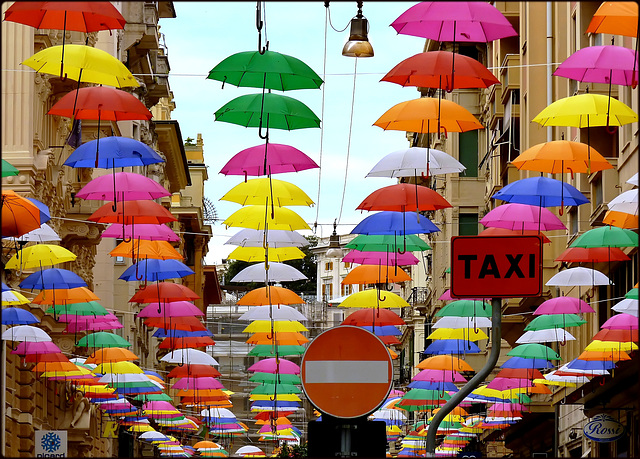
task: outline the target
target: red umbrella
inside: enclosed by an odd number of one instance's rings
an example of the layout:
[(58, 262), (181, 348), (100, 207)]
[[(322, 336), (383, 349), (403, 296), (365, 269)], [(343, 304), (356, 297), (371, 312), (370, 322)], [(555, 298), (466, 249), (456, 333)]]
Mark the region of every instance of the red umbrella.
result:
[(197, 294), (187, 287), (183, 285), (169, 282), (160, 282), (155, 285), (149, 286), (136, 292), (128, 302), (144, 303), (161, 302), (190, 301), (201, 298)]
[(504, 228), (496, 227), (487, 227), (477, 235), (481, 236), (534, 236), (538, 235), (542, 237), (543, 243), (551, 243), (551, 241), (545, 234), (540, 231), (534, 230), (521, 230)]
[(111, 223), (130, 224), (139, 223), (160, 224), (178, 220), (165, 207), (150, 200), (132, 200), (121, 204), (117, 211), (113, 212), (111, 203), (107, 203), (96, 210), (87, 220), (100, 223)]
[(178, 337), (177, 338), (169, 337), (166, 338), (157, 346), (161, 349), (196, 348), (216, 345), (215, 342), (211, 337), (207, 336), (199, 337), (191, 337)]
[(619, 248), (615, 247), (593, 247), (589, 248), (577, 247), (568, 247), (558, 258), (557, 256), (556, 261), (567, 262), (589, 262), (593, 263), (613, 261), (627, 261), (631, 259)]
[(152, 114), (141, 101), (129, 92), (111, 87), (105, 86), (95, 86), (82, 88), (71, 91), (54, 104), (47, 114), (76, 119), (115, 121), (132, 120), (151, 120)]
[[(177, 317), (150, 317), (144, 320), (144, 324), (150, 327), (155, 327), (165, 329), (165, 330), (170, 329), (192, 331), (204, 331), (206, 328), (199, 319), (193, 316), (181, 316)], [(156, 287), (152, 286), (148, 288), (154, 289)]]
[(359, 309), (347, 316), (342, 323), (342, 325), (366, 326), (370, 326), (374, 324), (378, 326), (395, 325), (406, 325), (403, 319), (394, 312), (388, 309), (380, 308), (376, 308), (373, 315), (372, 314), (371, 309)]
[(171, 370), (167, 376), (169, 378), (178, 378), (188, 376), (219, 377), (222, 375), (218, 370), (213, 367), (209, 365), (197, 364), (184, 364), (186, 365), (176, 367)]
[(591, 340), (605, 341), (628, 342), (638, 342), (638, 330), (628, 329), (603, 329), (596, 333)]
[(539, 378), (543, 378), (542, 374), (539, 370), (531, 368), (503, 368), (495, 377), (508, 378), (530, 379)]
[(357, 209), (370, 211), (374, 210), (391, 211), (427, 211), (441, 209), (451, 207), (450, 203), (446, 201), (443, 197), (428, 187), (404, 183), (391, 185), (374, 191), (361, 202), (357, 207)]

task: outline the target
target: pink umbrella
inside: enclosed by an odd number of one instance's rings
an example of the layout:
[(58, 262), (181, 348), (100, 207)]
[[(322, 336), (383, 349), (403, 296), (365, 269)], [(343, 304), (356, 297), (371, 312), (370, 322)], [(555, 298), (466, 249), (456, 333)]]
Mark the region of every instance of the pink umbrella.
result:
[[(135, 237), (144, 240), (162, 240), (170, 242), (175, 242), (180, 241), (180, 237), (170, 228), (163, 224), (135, 224)], [(109, 226), (101, 235), (101, 237), (114, 238), (123, 238), (127, 239), (131, 238), (134, 231), (132, 225), (124, 225), (116, 223)]]
[(414, 265), (419, 263), (419, 259), (409, 251), (402, 254), (395, 252), (383, 252), (351, 250), (342, 260), (345, 263), (370, 264), (377, 265), (379, 264), (393, 266), (399, 266)]
[(419, 372), (418, 374), (413, 377), (413, 380), (419, 381), (440, 382), (449, 382), (460, 383), (467, 382), (467, 379), (462, 376), (459, 372), (455, 371), (446, 370), (424, 369)]
[(603, 329), (625, 329), (638, 330), (638, 318), (630, 314), (622, 313), (613, 316), (606, 321), (604, 323), (601, 327)]
[(319, 167), (311, 158), (301, 151), (291, 146), (280, 144), (267, 143), (266, 145), (259, 145), (242, 150), (231, 158), (221, 169), (220, 173), (226, 175), (258, 176), (267, 175), (268, 172), (274, 174), (299, 171)]
[(58, 353), (62, 352), (58, 346), (51, 341), (36, 342), (24, 341), (18, 344), (15, 349), (11, 351), (11, 354), (26, 355), (35, 354)]
[(533, 314), (535, 315), (550, 314), (565, 314), (572, 313), (576, 314), (581, 313), (594, 313), (595, 311), (584, 301), (580, 299), (571, 297), (562, 296), (554, 298), (545, 301), (537, 307)]
[(493, 411), (527, 411), (528, 409), (526, 405), (519, 403), (498, 402), (492, 405), (488, 410)]
[(173, 301), (175, 302), (159, 303), (150, 303), (137, 314), (137, 317), (173, 317), (196, 316), (203, 316), (204, 314), (199, 308), (189, 301)]
[[(109, 312), (108, 314), (100, 316), (88, 315), (84, 315), (66, 314), (57, 316), (60, 322), (79, 323), (78, 324), (84, 323), (103, 322), (113, 321), (118, 319), (113, 313)], [(60, 319), (62, 316), (65, 320)]]
[(94, 200), (115, 201), (117, 196), (118, 200), (130, 201), (131, 200), (142, 200), (155, 199), (172, 195), (169, 191), (153, 180), (140, 174), (128, 172), (119, 172), (112, 175), (107, 174), (96, 178), (87, 183), (76, 195), (77, 197), (88, 200)]
[(176, 409), (171, 403), (166, 401), (157, 400), (155, 401), (151, 401), (143, 403), (142, 409), (146, 411), (175, 411)]
[(175, 389), (186, 389), (190, 390), (194, 389), (198, 390), (207, 389), (223, 389), (224, 387), (222, 383), (218, 379), (211, 377), (187, 377), (178, 379), (173, 385), (172, 388)]
[(277, 372), (281, 374), (300, 374), (300, 367), (293, 362), (280, 358), (279, 359), (273, 358), (266, 358), (268, 359), (263, 359), (250, 366), (247, 371), (270, 373), (275, 374)]
[(487, 384), (487, 388), (501, 391), (510, 389), (526, 387), (532, 387), (533, 383), (531, 380), (518, 378), (507, 378), (497, 377)]
[(566, 230), (565, 225), (550, 211), (546, 208), (532, 205), (516, 203), (508, 203), (499, 206), (487, 213), (480, 221), (485, 227), (496, 227), (517, 230), (536, 230), (540, 231), (559, 230)]
[(580, 49), (574, 53), (558, 66), (553, 75), (584, 82), (603, 83), (630, 86), (638, 81), (638, 69), (634, 68), (637, 57), (633, 50), (620, 46), (606, 45), (604, 46), (592, 46)]
[(94, 331), (111, 330), (116, 329), (123, 328), (123, 325), (117, 320), (110, 320), (112, 321), (76, 322), (70, 322), (62, 333), (76, 333), (79, 331)]
[[(460, 298), (455, 297), (455, 298), (451, 296), (451, 292), (448, 288), (438, 299), (438, 300), (445, 301), (450, 301), (460, 299)], [(476, 301), (483, 301), (486, 299), (484, 298), (463, 298), (466, 299)]]

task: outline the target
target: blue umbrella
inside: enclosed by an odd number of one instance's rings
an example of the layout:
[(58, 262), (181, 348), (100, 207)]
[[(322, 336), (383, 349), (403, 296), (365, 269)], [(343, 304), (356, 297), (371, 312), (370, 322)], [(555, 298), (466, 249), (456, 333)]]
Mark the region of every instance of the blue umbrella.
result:
[(351, 234), (377, 234), (382, 235), (387, 234), (391, 235), (418, 234), (431, 233), (440, 231), (440, 229), (427, 218), (423, 216), (419, 216), (416, 212), (381, 211), (370, 215), (363, 219), (351, 232)]
[(440, 381), (421, 381), (417, 380), (412, 382), (407, 386), (410, 388), (414, 388), (431, 390), (446, 391), (459, 391), (458, 387), (452, 382)]
[(144, 370), (144, 374), (156, 376), (158, 378), (162, 380), (164, 380), (164, 379), (160, 374), (155, 371), (151, 370)]
[(130, 138), (114, 136), (110, 136), (99, 140), (100, 142), (100, 156), (98, 160), (98, 165), (96, 166), (96, 153), (98, 140), (93, 140), (86, 143), (77, 148), (63, 164), (75, 168), (83, 167), (92, 168), (96, 167), (105, 169), (132, 166), (142, 166), (150, 164), (165, 162), (156, 152), (147, 145), (139, 141)]
[(139, 261), (126, 269), (119, 278), (126, 281), (140, 281), (142, 280), (151, 282), (164, 280), (168, 279), (184, 277), (195, 273), (188, 266), (178, 260), (172, 259), (163, 260), (159, 259), (145, 259)]
[(80, 287), (86, 287), (87, 283), (79, 276), (75, 273), (66, 269), (56, 268), (51, 268), (47, 269), (41, 270), (30, 275), (18, 285), (24, 289), (68, 289)]
[(549, 369), (555, 366), (549, 361), (544, 359), (534, 358), (526, 358), (513, 356), (506, 360), (501, 366), (503, 368), (526, 368)]
[(456, 354), (477, 353), (481, 352), (479, 347), (473, 342), (466, 340), (450, 339), (442, 340), (435, 340), (425, 349), (424, 354)]
[(579, 370), (607, 370), (612, 369), (616, 366), (614, 362), (609, 360), (597, 360), (589, 361), (578, 359), (573, 359), (572, 361), (566, 364), (566, 368), (570, 369)]
[(47, 222), (51, 219), (49, 207), (40, 201), (36, 199), (27, 197), (26, 199), (27, 199), (33, 203), (40, 211), (40, 223), (42, 226), (42, 224)]
[(168, 329), (170, 330), (157, 329), (152, 336), (159, 338), (163, 338), (172, 337), (176, 338), (181, 337), (191, 337), (214, 336), (211, 332), (207, 330), (190, 331), (184, 330), (180, 330)]
[(507, 185), (493, 195), (492, 198), (502, 200), (508, 202), (534, 205), (542, 207), (569, 206), (577, 206), (590, 202), (581, 192), (571, 185), (558, 180), (541, 176), (539, 177), (532, 177), (519, 180)]
[(378, 336), (401, 336), (402, 332), (394, 325), (386, 325), (382, 326), (377, 324), (375, 327), (367, 325), (360, 325), (360, 327), (365, 329), (370, 332), (374, 333)]
[(35, 323), (39, 323), (41, 321), (30, 312), (21, 308), (12, 307), (2, 309), (1, 316), (1, 324), (6, 325), (23, 325)]
[(3, 281), (2, 284), (2, 292), (6, 291), (11, 290)]

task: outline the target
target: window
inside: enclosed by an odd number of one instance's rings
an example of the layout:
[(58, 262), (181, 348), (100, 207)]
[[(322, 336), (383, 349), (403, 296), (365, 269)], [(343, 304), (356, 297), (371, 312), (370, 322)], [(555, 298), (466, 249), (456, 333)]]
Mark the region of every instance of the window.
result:
[(342, 296), (346, 296), (352, 293), (352, 285), (348, 284), (342, 286)]
[(351, 263), (349, 262), (345, 262), (344, 265), (345, 269), (346, 267), (347, 269), (351, 267)]
[[(116, 256), (114, 260), (114, 264), (117, 265), (124, 265), (125, 263), (124, 257), (120, 256)], [(124, 239), (117, 238), (115, 240), (115, 245), (117, 246), (124, 241), (122, 240)]]
[(458, 234), (461, 236), (474, 236), (478, 235), (478, 213), (459, 213), (459, 225)]
[(322, 297), (324, 301), (328, 301), (328, 300), (332, 299), (333, 291), (333, 285), (330, 283), (326, 283), (322, 284)]
[(578, 213), (577, 207), (574, 206), (570, 209), (569, 214), (569, 226), (570, 234), (577, 234), (579, 230), (579, 226)]
[(478, 134), (477, 130), (459, 133), (459, 161), (467, 168), (464, 172), (464, 176), (469, 177), (478, 177)]
[(333, 269), (333, 262), (325, 262), (325, 271), (332, 271)]

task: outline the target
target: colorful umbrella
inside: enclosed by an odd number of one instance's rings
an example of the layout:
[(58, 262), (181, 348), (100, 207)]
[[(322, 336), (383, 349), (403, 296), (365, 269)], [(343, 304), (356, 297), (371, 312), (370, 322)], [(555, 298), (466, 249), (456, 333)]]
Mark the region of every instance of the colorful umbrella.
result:
[(389, 253), (389, 257), (394, 257), (393, 253), (404, 252), (423, 251), (432, 248), (415, 234), (408, 234), (403, 237), (403, 242), (395, 235), (367, 235), (363, 234), (357, 236), (345, 245), (346, 248), (359, 250), (365, 252), (385, 252)]
[(30, 312), (24, 309), (15, 307), (10, 307), (8, 308), (2, 308), (1, 315), (1, 319), (0, 323), (4, 325), (26, 325), (34, 323), (38, 323), (41, 321)]
[(342, 258), (342, 263), (351, 263), (369, 265), (382, 265), (401, 266), (414, 265), (420, 262), (418, 258), (410, 252), (406, 252), (402, 254), (395, 252), (387, 252), (351, 250)]
[(587, 28), (585, 33), (608, 33), (616, 35), (620, 35), (636, 37), (638, 33), (638, 5), (634, 2), (616, 2), (610, 1), (608, 2), (603, 2), (594, 14)]
[(255, 289), (248, 292), (241, 298), (238, 300), (237, 304), (246, 306), (271, 305), (281, 304), (285, 305), (294, 304), (303, 304), (304, 300), (294, 292), (286, 288), (275, 286), (268, 286)]
[(427, 218), (424, 217), (420, 218), (417, 213), (413, 212), (383, 211), (369, 215), (359, 222), (350, 234), (379, 234), (399, 235), (412, 234), (426, 234), (440, 231), (441, 230)]
[(612, 261), (629, 261), (630, 259), (622, 250), (616, 247), (569, 247), (561, 254), (556, 259), (556, 261), (567, 262), (589, 262), (594, 263)]
[(341, 282), (342, 285), (353, 284), (376, 284), (393, 283), (410, 281), (411, 277), (406, 272), (400, 268), (383, 265), (361, 265), (352, 269)]
[(527, 344), (522, 344), (515, 347), (507, 353), (508, 356), (512, 356), (530, 359), (559, 360), (560, 360), (560, 356), (552, 349), (539, 343), (531, 343)]
[(566, 229), (566, 226), (552, 212), (545, 208), (537, 205), (532, 205), (520, 203), (509, 203), (498, 206), (487, 213), (479, 222), (487, 227), (496, 227), (524, 231), (529, 230), (540, 231), (544, 231)]
[(301, 259), (305, 258), (306, 254), (296, 247), (283, 247), (266, 250), (260, 247), (237, 247), (226, 257), (230, 259), (241, 260), (247, 262), (263, 262), (267, 260), (270, 262), (283, 262), (289, 260)]
[(2, 159), (1, 168), (1, 175), (2, 177), (15, 176), (19, 175), (19, 170), (12, 165), (8, 162), (6, 160)]
[(5, 330), (2, 334), (1, 340), (20, 341), (39, 342), (48, 341), (52, 341), (51, 337), (46, 332), (39, 328), (29, 325), (16, 325)]
[(44, 266), (49, 266), (74, 260), (78, 257), (67, 249), (61, 246), (48, 244), (38, 244), (33, 246), (23, 248), (11, 257), (5, 265), (5, 269), (26, 269), (41, 268)]
[(577, 206), (588, 203), (590, 201), (576, 188), (564, 182), (557, 180), (541, 176), (539, 177), (531, 177), (515, 181), (505, 186), (493, 195), (491, 199), (497, 199), (513, 203), (527, 204), (535, 206), (547, 207), (564, 206)]
[(381, 188), (368, 195), (355, 209), (371, 211), (377, 210), (403, 212), (410, 211), (427, 211), (447, 208), (452, 206), (444, 198), (434, 191), (427, 187), (402, 183)]
[(562, 313), (546, 314), (537, 316), (525, 326), (524, 331), (566, 327), (579, 326), (587, 322), (578, 315), (570, 313), (561, 314)]
[[(95, 167), (106, 169), (119, 167), (136, 166), (141, 166), (163, 162), (165, 161), (149, 146), (139, 141), (127, 137), (109, 136), (109, 137), (89, 141), (81, 145), (73, 151), (64, 164), (71, 167), (78, 168), (82, 167), (91, 168)], [(96, 167), (96, 153), (98, 146), (101, 146), (98, 162)]]
[(243, 207), (232, 214), (226, 219), (222, 223), (228, 227), (240, 227), (260, 230), (264, 230), (266, 225), (267, 230), (286, 230), (290, 231), (302, 229), (310, 229), (307, 223), (295, 212), (285, 207), (275, 207), (270, 215), (264, 206), (253, 205), (249, 205)]
[(553, 102), (531, 120), (545, 126), (570, 126), (584, 128), (599, 126), (620, 126), (638, 121), (638, 115), (625, 104), (613, 98), (598, 94), (587, 93), (563, 98)]
[(130, 299), (129, 302), (144, 303), (162, 302), (187, 301), (195, 300), (201, 297), (184, 285), (168, 282), (160, 282), (137, 291)]
[(273, 307), (268, 305), (251, 307), (248, 311), (242, 314), (238, 319), (242, 321), (261, 320), (294, 320), (305, 321), (308, 319), (296, 309), (290, 306), (282, 304), (274, 304)]
[(314, 161), (301, 151), (291, 146), (287, 145), (271, 143), (254, 146), (241, 151), (232, 157), (223, 167), (220, 171), (221, 174), (230, 175), (258, 176), (267, 175), (268, 173), (275, 174), (290, 172), (296, 172), (319, 167)]
[(150, 200), (156, 199), (171, 195), (171, 193), (152, 179), (140, 174), (128, 172), (118, 172), (113, 174), (113, 178), (109, 175), (102, 175), (92, 180), (76, 193), (76, 197), (87, 200), (97, 200), (114, 201), (117, 197), (119, 201)]
[[(7, 240), (23, 245), (29, 242), (39, 242), (37, 243), (60, 241), (61, 239), (57, 233), (46, 223), (41, 223), (40, 227), (36, 229), (30, 231), (24, 234), (17, 238), (11, 237), (6, 238)], [(42, 218), (42, 212), (41, 215)]]
[(293, 281), (307, 279), (307, 277), (294, 267), (283, 263), (273, 262), (268, 264), (268, 269), (265, 269), (264, 264), (259, 263), (247, 267), (236, 274), (231, 280), (231, 282), (268, 282), (269, 280), (281, 282), (288, 281)]
[(276, 206), (312, 206), (314, 203), (303, 190), (291, 183), (286, 181), (270, 178), (259, 178), (248, 180), (237, 185), (230, 190), (219, 199), (238, 203), (242, 205), (260, 205), (273, 203)]
[(427, 177), (431, 175), (436, 175), (452, 173), (461, 173), (467, 168), (450, 155), (442, 151), (430, 148), (411, 147), (407, 149), (395, 151), (386, 155), (367, 173), (366, 177), (387, 177), (391, 178), (402, 177)]
[(601, 272), (596, 270), (582, 267), (574, 267), (559, 272), (550, 278), (545, 285), (556, 286), (581, 286), (610, 285), (610, 279)]
[(587, 231), (574, 240), (569, 247), (634, 247), (638, 245), (638, 234), (630, 230), (609, 226), (602, 226)]
[(398, 295), (391, 292), (377, 290), (375, 289), (368, 289), (351, 294), (343, 301), (338, 305), (341, 307), (368, 308), (397, 308), (404, 307), (409, 305), (403, 298)]
[(104, 348), (109, 347), (131, 347), (131, 344), (125, 339), (114, 333), (102, 332), (97, 332), (88, 335), (80, 339), (75, 345), (78, 347)]
[(594, 149), (586, 144), (567, 140), (557, 140), (536, 145), (524, 151), (511, 162), (515, 166), (520, 170), (529, 170), (556, 174), (557, 173), (580, 173), (594, 172), (613, 168), (609, 161)]
[(554, 298), (545, 301), (537, 307), (533, 313), (534, 315), (549, 314), (568, 314), (591, 313), (596, 312), (586, 302), (578, 298), (562, 296)]
[(31, 274), (19, 284), (20, 288), (25, 289), (40, 289), (72, 289), (78, 287), (86, 287), (87, 283), (79, 276), (75, 273), (66, 269), (54, 268), (48, 268)]
[(604, 46), (591, 46), (579, 49), (561, 63), (552, 74), (556, 76), (560, 76), (583, 82), (602, 83), (630, 86), (638, 83), (637, 56), (633, 50), (620, 46), (606, 45)]
[[(2, 211), (2, 237), (8, 237), (12, 236), (17, 237), (29, 232), (41, 226), (40, 209), (29, 200), (20, 196), (13, 191), (3, 189), (0, 204)], [(16, 268), (6, 268), (10, 270)]]

